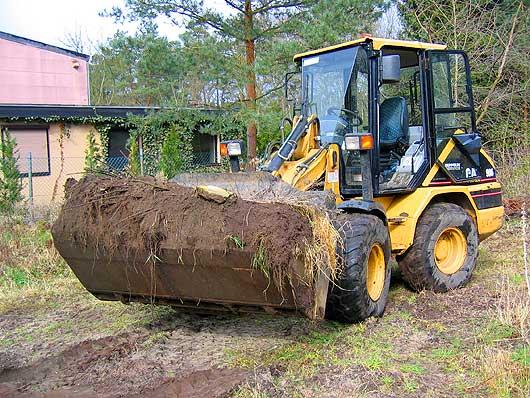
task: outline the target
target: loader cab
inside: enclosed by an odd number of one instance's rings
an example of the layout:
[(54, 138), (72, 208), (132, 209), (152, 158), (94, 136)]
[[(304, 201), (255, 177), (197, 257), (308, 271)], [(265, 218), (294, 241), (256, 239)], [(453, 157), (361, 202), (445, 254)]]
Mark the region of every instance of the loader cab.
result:
[(375, 146), (370, 155), (373, 190), (376, 196), (382, 196), (410, 192), (420, 186), (444, 149), (452, 142), (457, 142), (447, 164), (441, 164), (441, 171), (434, 181), (473, 182), (476, 178), (494, 173), (485, 159), (480, 159), (481, 140), (476, 132), (468, 60), (464, 52), (444, 50), (444, 46), (420, 44), (416, 47), (414, 42), (360, 40), (349, 45), (301, 55), (300, 60), (302, 80), (301, 114), (306, 117), (313, 114), (317, 116), (320, 124), (320, 147), (338, 147), (340, 155), (340, 193), (345, 199), (362, 195), (362, 170), (359, 151), (346, 150), (344, 137), (349, 134), (371, 133), (374, 138)]

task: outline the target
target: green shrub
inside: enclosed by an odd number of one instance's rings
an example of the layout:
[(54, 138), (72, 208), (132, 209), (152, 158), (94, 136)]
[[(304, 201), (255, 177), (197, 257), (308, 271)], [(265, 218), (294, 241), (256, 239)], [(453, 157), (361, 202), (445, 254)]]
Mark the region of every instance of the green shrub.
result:
[(18, 157), (16, 154), (16, 142), (14, 138), (10, 136), (9, 131), (5, 129), (0, 145), (0, 213), (9, 214), (13, 214), (16, 206), (23, 198), (21, 193), (22, 189), (20, 174), (17, 164)]
[(167, 135), (163, 143), (161, 150), (161, 155), (159, 165), (160, 172), (168, 179), (173, 178), (177, 174), (183, 170), (185, 163), (181, 154), (181, 142), (180, 135), (174, 127)]
[(131, 137), (129, 144), (129, 171), (132, 176), (138, 176), (142, 174), (140, 161), (138, 140), (134, 137)]

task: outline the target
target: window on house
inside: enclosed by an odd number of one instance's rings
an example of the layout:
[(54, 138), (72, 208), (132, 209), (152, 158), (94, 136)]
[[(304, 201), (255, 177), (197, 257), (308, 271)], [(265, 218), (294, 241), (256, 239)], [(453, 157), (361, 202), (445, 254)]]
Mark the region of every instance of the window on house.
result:
[(50, 175), (50, 169), (48, 126), (8, 126), (7, 129), (16, 142), (16, 156), (18, 156), (18, 164), (19, 170), (22, 175), (27, 175), (29, 170), (29, 156), (31, 153), (32, 173), (34, 176), (45, 175)]
[(193, 162), (195, 166), (202, 165), (207, 165), (216, 163), (217, 143), (217, 136), (208, 134), (203, 134), (199, 133), (194, 135), (192, 142), (193, 152)]

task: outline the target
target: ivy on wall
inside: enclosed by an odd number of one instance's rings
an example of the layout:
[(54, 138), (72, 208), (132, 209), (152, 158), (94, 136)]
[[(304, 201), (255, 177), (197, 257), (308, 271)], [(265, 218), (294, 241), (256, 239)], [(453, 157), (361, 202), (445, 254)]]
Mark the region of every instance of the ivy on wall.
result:
[[(196, 134), (202, 134), (221, 135), (222, 139), (241, 139), (245, 137), (245, 131), (244, 124), (236, 118), (233, 114), (214, 110), (188, 109), (164, 109), (151, 112), (146, 115), (134, 115), (130, 114), (125, 117), (106, 117), (102, 116), (80, 117), (63, 117), (59, 116), (43, 117), (8, 118), (8, 121), (29, 123), (36, 122), (52, 124), (58, 122), (61, 126), (61, 137), (70, 137), (70, 125), (90, 125), (99, 134), (99, 143), (89, 134), (86, 154), (85, 165), (92, 165), (96, 162), (107, 158), (108, 154), (109, 133), (114, 128), (122, 128), (131, 132), (128, 145), (130, 154), (130, 172), (137, 175), (141, 174), (140, 157), (142, 151), (143, 173), (149, 175), (156, 175), (160, 170), (160, 163), (162, 152), (162, 148), (170, 132), (175, 132), (179, 139), (166, 143), (165, 149), (168, 154), (178, 150), (180, 157), (181, 169), (185, 170), (192, 167), (193, 151), (193, 139)], [(65, 154), (61, 153), (59, 157), (63, 158)], [(174, 144), (178, 148), (170, 148)]]
[(85, 149), (85, 162), (84, 169), (85, 173), (93, 173), (98, 171), (101, 169), (104, 159), (102, 156), (102, 145), (97, 141), (96, 136), (96, 132), (94, 129), (90, 129), (87, 138), (87, 146)]
[[(206, 134), (215, 135), (220, 134), (223, 139), (241, 138), (245, 136), (244, 125), (230, 114), (217, 111), (209, 111), (190, 109), (168, 109), (151, 113), (146, 116), (132, 116), (128, 119), (132, 126), (129, 144), (131, 153), (134, 148), (135, 143), (142, 141), (144, 173), (150, 175), (155, 175), (160, 169), (160, 161), (162, 157), (162, 147), (168, 153), (178, 151), (180, 155), (181, 169), (186, 170), (193, 166), (193, 139), (196, 134)], [(175, 132), (178, 137), (178, 141), (170, 137), (170, 142), (166, 142), (171, 132)], [(137, 160), (131, 155), (131, 166)], [(167, 161), (163, 161), (163, 168)]]

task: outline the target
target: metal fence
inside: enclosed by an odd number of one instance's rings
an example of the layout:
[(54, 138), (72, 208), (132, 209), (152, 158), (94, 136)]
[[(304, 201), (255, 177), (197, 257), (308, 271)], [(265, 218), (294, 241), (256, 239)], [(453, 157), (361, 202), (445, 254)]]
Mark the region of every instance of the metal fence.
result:
[[(23, 195), (28, 205), (47, 205), (53, 203), (60, 203), (64, 196), (64, 185), (68, 178), (80, 179), (85, 173), (85, 157), (65, 157), (35, 158), (30, 154), (24, 159), (19, 159), (18, 166), (21, 176), (23, 191)], [(126, 157), (108, 157), (99, 169), (107, 173), (114, 174), (127, 174), (129, 167), (129, 159)], [(215, 158), (214, 154), (210, 152), (193, 153), (191, 163), (186, 171), (199, 171), (212, 166), (217, 167), (220, 166), (214, 162)]]

